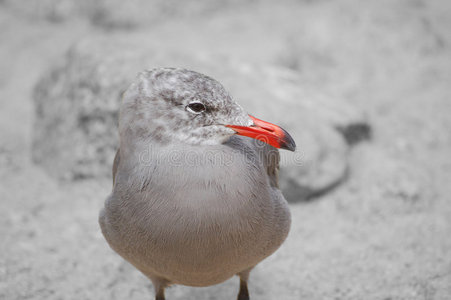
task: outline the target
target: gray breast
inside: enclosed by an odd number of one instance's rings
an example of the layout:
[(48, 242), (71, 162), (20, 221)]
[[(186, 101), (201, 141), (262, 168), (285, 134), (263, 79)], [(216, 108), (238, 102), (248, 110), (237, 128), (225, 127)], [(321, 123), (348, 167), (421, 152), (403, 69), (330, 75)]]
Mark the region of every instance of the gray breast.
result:
[[(235, 137), (225, 145), (215, 146), (210, 149), (214, 153), (223, 155), (224, 161), (201, 160), (192, 165), (166, 164), (157, 163), (146, 166), (133, 166), (119, 165), (118, 175), (122, 172), (132, 173), (136, 181), (130, 181), (128, 176), (118, 176), (113, 192), (107, 201), (101, 220), (102, 229), (112, 248), (146, 274), (161, 276), (174, 283), (197, 286), (208, 285), (221, 282), (237, 273), (253, 266), (276, 250), (286, 237), (290, 224), (290, 216), (286, 202), (279, 190), (271, 185), (259, 150), (246, 138)], [(201, 159), (205, 154), (192, 150), (190, 159)]]

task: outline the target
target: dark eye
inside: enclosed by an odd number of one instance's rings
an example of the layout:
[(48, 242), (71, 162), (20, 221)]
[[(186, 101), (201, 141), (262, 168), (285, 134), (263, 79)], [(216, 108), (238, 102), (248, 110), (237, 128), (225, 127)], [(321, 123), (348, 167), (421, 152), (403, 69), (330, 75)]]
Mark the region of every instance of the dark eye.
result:
[(193, 113), (199, 114), (206, 110), (206, 108), (204, 104), (200, 102), (196, 101), (189, 103), (186, 107), (187, 110)]

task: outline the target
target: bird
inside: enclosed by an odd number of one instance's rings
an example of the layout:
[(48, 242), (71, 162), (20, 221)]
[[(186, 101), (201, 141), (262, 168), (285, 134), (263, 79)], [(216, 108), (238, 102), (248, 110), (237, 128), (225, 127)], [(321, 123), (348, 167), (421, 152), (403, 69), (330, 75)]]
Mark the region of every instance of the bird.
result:
[(248, 288), (249, 274), (256, 265), (277, 250), (287, 237), (290, 228), (291, 218), (288, 204), (279, 188), (278, 179), (280, 155), (277, 148), (295, 151), (296, 145), (290, 134), (280, 127), (250, 115), (236, 102), (219, 82), (208, 76), (184, 68), (157, 68), (141, 72), (123, 94), (119, 112), (119, 146), (113, 164), (113, 188), (99, 214), (99, 222), (102, 233), (111, 248), (145, 275), (153, 284), (156, 300), (165, 300), (165, 289), (172, 285), (203, 287), (221, 283), (236, 275), (239, 279), (238, 300), (250, 300)]

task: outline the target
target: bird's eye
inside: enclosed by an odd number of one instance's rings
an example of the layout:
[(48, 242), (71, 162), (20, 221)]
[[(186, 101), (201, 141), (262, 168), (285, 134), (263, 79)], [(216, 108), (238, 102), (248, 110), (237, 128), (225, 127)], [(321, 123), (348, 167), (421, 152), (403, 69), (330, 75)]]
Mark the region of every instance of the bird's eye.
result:
[(194, 113), (198, 114), (204, 112), (206, 109), (205, 105), (202, 103), (197, 101), (189, 103), (186, 107), (186, 109), (191, 112)]

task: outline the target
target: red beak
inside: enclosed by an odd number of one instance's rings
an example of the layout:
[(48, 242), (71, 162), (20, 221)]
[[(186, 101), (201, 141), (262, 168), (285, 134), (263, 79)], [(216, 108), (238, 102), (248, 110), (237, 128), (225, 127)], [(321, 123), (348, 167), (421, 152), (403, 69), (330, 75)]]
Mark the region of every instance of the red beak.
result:
[(277, 148), (286, 149), (291, 151), (295, 151), (296, 147), (295, 143), (291, 136), (282, 128), (278, 126), (268, 122), (261, 120), (249, 115), (253, 121), (255, 125), (249, 126), (225, 125), (228, 127), (236, 131), (236, 134), (245, 136), (253, 138), (264, 142), (272, 146)]

